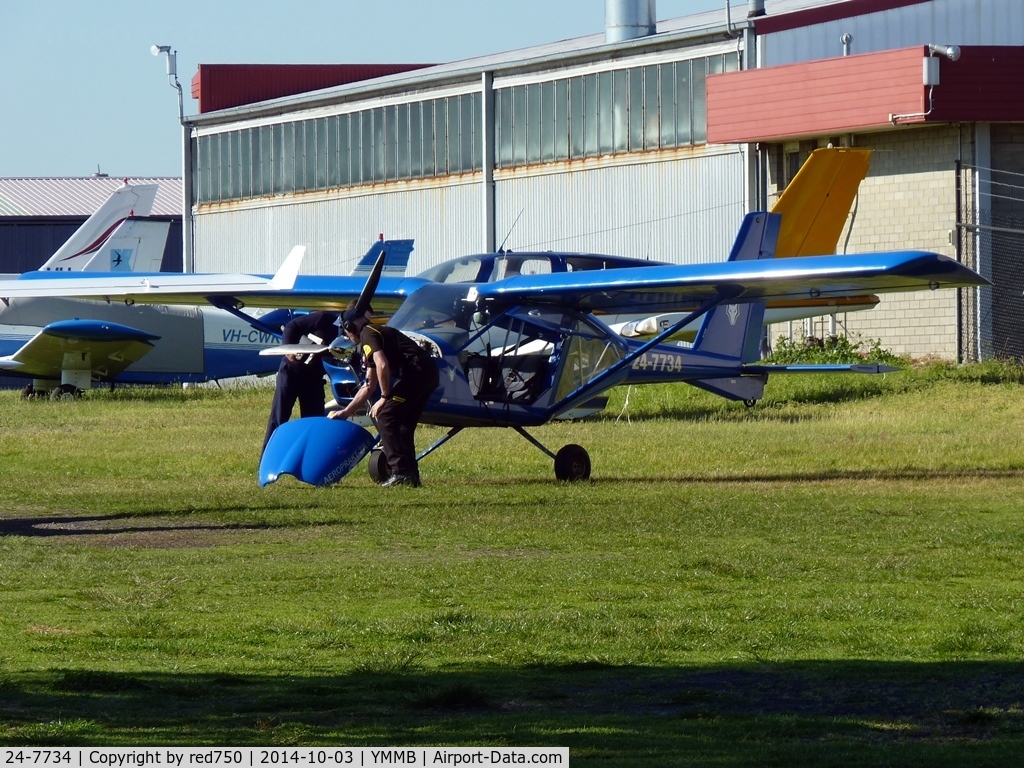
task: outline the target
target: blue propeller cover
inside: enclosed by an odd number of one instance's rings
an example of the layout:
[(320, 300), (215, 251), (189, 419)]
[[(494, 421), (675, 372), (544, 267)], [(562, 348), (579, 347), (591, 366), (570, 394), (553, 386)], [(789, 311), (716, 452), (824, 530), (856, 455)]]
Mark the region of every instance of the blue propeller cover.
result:
[(290, 474), (303, 482), (316, 486), (328, 486), (339, 481), (364, 458), (376, 442), (376, 438), (365, 429), (349, 421), (324, 417), (307, 417), (293, 420), (280, 425), (274, 432), (264, 451), (259, 468), (259, 486), (263, 487), (274, 482), (283, 474)]

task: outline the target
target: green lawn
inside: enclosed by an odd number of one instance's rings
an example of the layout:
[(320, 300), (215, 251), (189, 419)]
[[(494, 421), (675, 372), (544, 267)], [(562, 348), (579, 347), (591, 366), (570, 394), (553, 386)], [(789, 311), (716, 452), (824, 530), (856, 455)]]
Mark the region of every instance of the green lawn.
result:
[[(568, 745), (574, 765), (627, 766), (725, 765), (1012, 765), (1024, 752), (1024, 376), (1019, 368), (991, 365), (956, 369), (940, 366), (877, 377), (778, 377), (754, 410), (677, 385), (617, 390), (601, 419), (549, 425), (533, 433), (551, 448), (578, 442), (592, 453), (593, 481), (569, 486), (555, 481), (550, 459), (508, 430), (467, 431), (422, 463), (425, 488), (381, 490), (359, 469), (332, 489), (313, 489), (288, 478), (260, 490), (255, 471), (271, 393), (268, 389), (92, 392), (79, 403), (22, 402), (13, 391), (0, 393), (0, 745)], [(441, 431), (423, 427), (418, 441), (424, 445)]]

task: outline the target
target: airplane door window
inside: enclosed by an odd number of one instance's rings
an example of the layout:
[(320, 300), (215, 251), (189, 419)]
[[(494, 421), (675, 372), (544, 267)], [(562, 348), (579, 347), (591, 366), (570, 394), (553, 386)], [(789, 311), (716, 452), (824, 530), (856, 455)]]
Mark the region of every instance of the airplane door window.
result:
[(560, 399), (592, 380), (603, 371), (622, 359), (626, 352), (625, 344), (579, 318), (563, 343), (561, 351), (562, 364), (557, 384), (556, 400)]

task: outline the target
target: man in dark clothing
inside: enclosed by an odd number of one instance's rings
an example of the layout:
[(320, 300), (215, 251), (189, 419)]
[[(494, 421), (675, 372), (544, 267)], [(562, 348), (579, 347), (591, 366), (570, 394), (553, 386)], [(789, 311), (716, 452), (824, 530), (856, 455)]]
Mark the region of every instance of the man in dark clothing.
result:
[[(263, 445), (264, 450), (276, 428), (290, 419), (295, 402), (299, 403), (301, 417), (325, 416), (325, 409), (323, 353), (311, 355), (284, 355), (277, 376), (275, 393)], [(338, 316), (335, 312), (315, 311), (295, 318), (283, 327), (282, 344), (297, 344), (305, 337), (315, 344), (329, 344), (339, 335), (336, 323)]]
[(366, 381), (348, 406), (332, 414), (331, 418), (346, 418), (355, 414), (379, 388), (380, 398), (371, 406), (370, 415), (375, 421), (391, 475), (382, 485), (389, 488), (398, 485), (420, 486), (420, 480), (416, 458), (414, 435), (418, 420), (439, 382), (438, 369), (431, 356), (413, 340), (395, 328), (371, 324), (367, 316), (350, 309), (345, 312), (339, 322), (348, 338), (360, 346), (366, 366)]

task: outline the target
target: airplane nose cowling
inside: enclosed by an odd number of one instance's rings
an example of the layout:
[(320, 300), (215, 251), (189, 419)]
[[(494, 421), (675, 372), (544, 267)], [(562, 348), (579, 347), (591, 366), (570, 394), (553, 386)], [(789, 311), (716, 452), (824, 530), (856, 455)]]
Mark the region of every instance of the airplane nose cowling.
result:
[(312, 417), (288, 421), (276, 429), (267, 445), (259, 466), (259, 486), (263, 487), (275, 481), (283, 474), (290, 474), (305, 483), (323, 487), (338, 482), (364, 458), (376, 442), (375, 437), (365, 429), (351, 422), (320, 417)]

